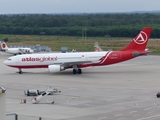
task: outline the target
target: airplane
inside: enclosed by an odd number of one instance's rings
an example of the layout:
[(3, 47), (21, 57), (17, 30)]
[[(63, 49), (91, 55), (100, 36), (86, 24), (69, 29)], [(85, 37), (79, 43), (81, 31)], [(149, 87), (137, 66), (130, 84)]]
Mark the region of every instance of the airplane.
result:
[(126, 47), (119, 51), (111, 51), (93, 52), (85, 52), (65, 53), (59, 53), (39, 54), (26, 54), (9, 57), (8, 59), (4, 61), (4, 64), (10, 67), (17, 68), (19, 69), (19, 74), (22, 74), (22, 69), (33, 68), (48, 68), (48, 69), (50, 73), (54, 73), (62, 71), (68, 69), (73, 69), (73, 74), (81, 74), (82, 72), (81, 68), (83, 68), (95, 66), (103, 66), (117, 63), (129, 60), (137, 57), (140, 56), (148, 54), (150, 52), (145, 50), (149, 39), (152, 28), (150, 27), (146, 27), (148, 28), (143, 28), (138, 34)]
[(1, 51), (4, 52), (11, 54), (17, 55), (18, 54), (27, 54), (35, 52), (30, 48), (20, 48), (22, 47), (16, 48), (8, 48), (7, 44), (3, 41), (0, 41), (1, 45)]
[(94, 52), (98, 52), (103, 51), (98, 44), (98, 42), (95, 42), (94, 46), (95, 48)]

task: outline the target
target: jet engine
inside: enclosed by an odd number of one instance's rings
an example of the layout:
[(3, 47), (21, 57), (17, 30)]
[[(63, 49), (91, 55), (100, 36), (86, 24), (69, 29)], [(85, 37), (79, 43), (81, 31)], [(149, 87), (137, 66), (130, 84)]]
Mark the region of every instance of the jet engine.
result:
[(50, 73), (61, 72), (59, 71), (65, 70), (64, 66), (60, 65), (49, 65), (48, 68)]

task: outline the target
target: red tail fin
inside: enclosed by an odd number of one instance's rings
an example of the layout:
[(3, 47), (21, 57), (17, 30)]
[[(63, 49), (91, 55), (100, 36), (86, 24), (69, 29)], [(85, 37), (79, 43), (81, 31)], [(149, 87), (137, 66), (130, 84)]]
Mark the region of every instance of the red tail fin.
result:
[(1, 49), (7, 49), (8, 48), (7, 44), (3, 41), (0, 41), (1, 47)]
[(100, 49), (99, 48), (95, 48), (94, 52), (100, 52)]
[(130, 50), (134, 50), (132, 49), (137, 50), (145, 50), (148, 42), (148, 40), (150, 36), (152, 29), (153, 28), (148, 27), (150, 28), (143, 28), (142, 32), (141, 30), (140, 32), (131, 42), (130, 44), (123, 49), (121, 50), (123, 51)]

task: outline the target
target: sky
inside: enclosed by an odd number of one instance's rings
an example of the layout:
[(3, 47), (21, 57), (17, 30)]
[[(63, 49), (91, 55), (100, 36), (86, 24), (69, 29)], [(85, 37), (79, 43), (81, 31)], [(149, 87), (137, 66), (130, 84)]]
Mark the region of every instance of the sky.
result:
[(64, 13), (102, 13), (125, 12), (144, 11), (160, 10), (160, 0), (0, 0), (0, 14), (12, 14), (35, 13), (51, 13), (55, 14)]

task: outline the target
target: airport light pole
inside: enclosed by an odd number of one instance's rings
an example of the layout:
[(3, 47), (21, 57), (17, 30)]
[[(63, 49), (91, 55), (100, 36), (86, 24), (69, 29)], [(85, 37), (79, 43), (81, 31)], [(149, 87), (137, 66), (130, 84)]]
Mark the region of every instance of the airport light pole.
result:
[(88, 29), (84, 28), (82, 30), (82, 40), (86, 40), (87, 34), (87, 30)]
[(7, 91), (2, 87), (0, 87), (0, 120), (6, 120), (6, 95), (5, 91)]

